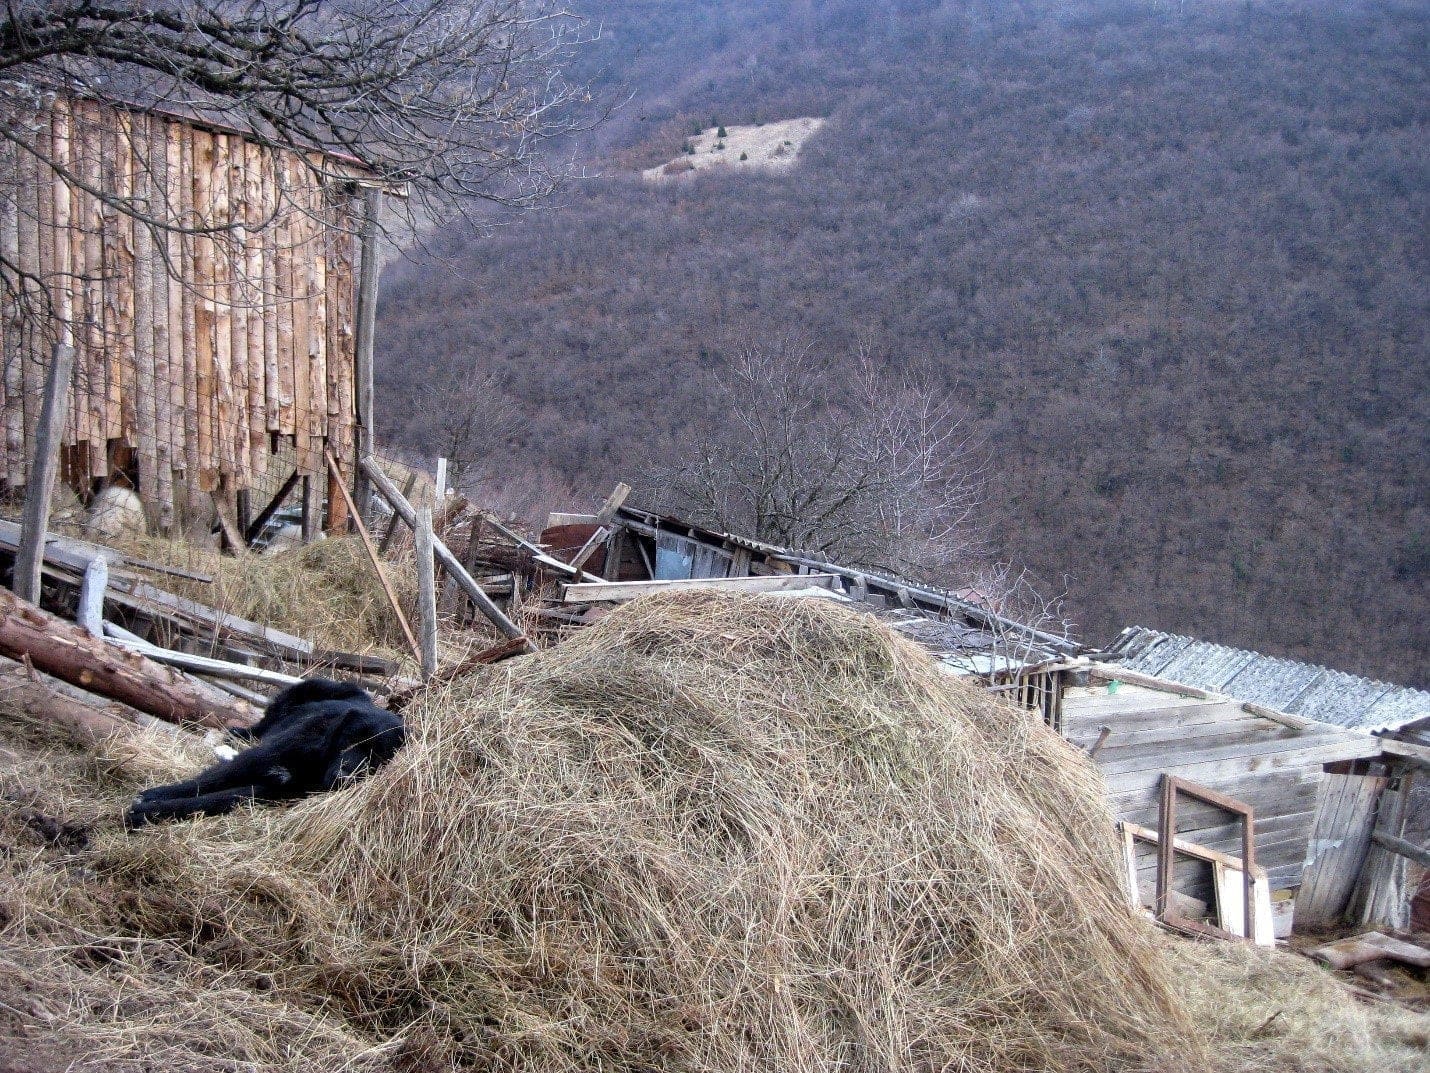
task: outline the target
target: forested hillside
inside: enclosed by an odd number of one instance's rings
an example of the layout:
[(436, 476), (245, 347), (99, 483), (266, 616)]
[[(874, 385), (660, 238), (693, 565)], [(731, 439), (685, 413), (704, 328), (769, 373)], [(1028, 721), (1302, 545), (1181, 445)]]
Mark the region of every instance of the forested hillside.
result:
[[(714, 420), (701, 377), (718, 375), (735, 339), (801, 332), (837, 367), (866, 336), (891, 365), (927, 362), (962, 403), (990, 461), (987, 519), (993, 551), (1068, 589), (1080, 636), (1101, 642), (1132, 621), (1426, 685), (1430, 509), (1427, 494), (1427, 193), (1430, 5), (1422, 2), (1138, 2), (588, 0), (602, 31), (580, 63), (600, 94), (634, 97), (583, 151), (601, 176), (491, 234), (445, 227), (425, 262), (392, 268), (383, 282), (379, 374), (386, 442), (436, 451), (440, 398), (480, 374), (499, 386), (491, 405), (520, 410), (498, 457), (505, 476), (527, 488), (569, 482), (596, 498)], [(676, 156), (687, 134), (714, 121), (746, 124), (803, 115), (829, 117), (791, 173), (727, 175), (652, 186), (634, 172)]]

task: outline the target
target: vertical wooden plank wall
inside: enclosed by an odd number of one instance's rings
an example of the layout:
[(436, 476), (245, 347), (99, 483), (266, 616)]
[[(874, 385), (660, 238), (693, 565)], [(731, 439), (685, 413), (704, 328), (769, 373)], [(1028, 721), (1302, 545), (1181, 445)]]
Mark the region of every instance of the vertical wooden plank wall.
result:
[[(237, 492), (264, 480), (274, 451), (290, 443), (301, 472), (316, 477), (325, 473), (323, 449), (331, 450), (346, 472), (354, 472), (353, 349), (360, 190), (354, 183), (323, 178), (324, 159), (274, 152), (239, 136), (171, 117), (58, 98), (35, 128), (36, 148), (62, 161), (79, 181), (73, 186), (15, 148), (0, 149), (0, 168), (14, 196), (0, 202), (0, 250), (41, 281), (27, 301), (6, 296), (0, 310), (0, 478), (14, 491), (24, 482), (50, 346), (72, 339), (76, 354), (72, 399), (66, 418), (65, 476), (81, 493), (121, 472), (134, 483), (155, 521), (166, 529), (175, 522), (181, 492)], [(149, 228), (117, 208), (126, 201), (173, 223), (175, 229)]]

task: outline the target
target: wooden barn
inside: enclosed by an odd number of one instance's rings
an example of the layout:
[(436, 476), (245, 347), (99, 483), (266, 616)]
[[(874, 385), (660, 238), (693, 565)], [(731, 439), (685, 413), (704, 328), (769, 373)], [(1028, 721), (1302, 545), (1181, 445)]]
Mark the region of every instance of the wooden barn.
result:
[[(173, 114), (56, 95), (33, 114), (30, 153), (12, 145), (0, 151), (0, 253), (6, 266), (0, 337), (4, 376), (0, 386), (0, 479), (12, 494), (25, 484), (46, 372), (56, 345), (73, 346), (74, 368), (61, 452), (61, 477), (83, 498), (109, 482), (134, 487), (153, 525), (163, 531), (224, 505), (240, 521), (277, 495), (299, 490), (316, 517), (330, 473), (325, 450), (350, 479), (370, 420), (370, 342), (359, 348), (358, 280), (363, 256), (375, 256), (368, 219), (379, 197), (356, 167), (340, 159), (273, 149), (222, 125)], [(330, 526), (339, 520), (341, 499), (331, 494)]]

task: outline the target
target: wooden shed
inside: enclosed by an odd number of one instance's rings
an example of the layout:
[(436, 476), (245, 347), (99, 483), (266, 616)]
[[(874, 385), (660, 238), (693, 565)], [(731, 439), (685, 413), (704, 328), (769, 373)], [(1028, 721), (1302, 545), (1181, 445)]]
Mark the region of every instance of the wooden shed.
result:
[[(1105, 781), (1111, 811), (1118, 820), (1153, 830), (1158, 826), (1162, 777), (1169, 774), (1244, 802), (1253, 809), (1257, 863), (1267, 871), (1271, 892), (1293, 892), (1301, 885), (1326, 765), (1380, 755), (1381, 743), (1371, 735), (1309, 720), (1184, 684), (1151, 678), (1115, 664), (1092, 664), (1085, 685), (1068, 688), (1063, 700), (1066, 737), (1074, 744), (1091, 750)], [(1240, 855), (1240, 825), (1221, 810), (1194, 804), (1179, 813), (1178, 837), (1233, 857)], [(1179, 862), (1174, 888), (1207, 902), (1211, 895), (1194, 862)], [(1139, 844), (1136, 868), (1144, 902), (1149, 904), (1155, 883), (1156, 848)]]
[[(11, 492), (25, 484), (45, 374), (55, 344), (73, 345), (76, 356), (60, 466), (63, 479), (82, 496), (113, 480), (134, 486), (154, 524), (165, 530), (183, 519), (186, 502), (203, 506), (212, 494), (244, 513), (249, 493), (301, 487), (312, 496), (326, 478), (325, 450), (331, 451), (346, 474), (354, 475), (359, 436), (371, 423), (358, 398), (371, 374), (357, 370), (357, 287), (365, 206), (374, 204), (359, 169), (342, 160), (275, 149), (220, 125), (183, 116), (56, 95), (35, 112), (30, 132), (32, 154), (12, 145), (0, 152), (0, 250), (10, 265), (1, 313), (0, 478)], [(156, 221), (149, 227), (118, 207), (125, 202)]]

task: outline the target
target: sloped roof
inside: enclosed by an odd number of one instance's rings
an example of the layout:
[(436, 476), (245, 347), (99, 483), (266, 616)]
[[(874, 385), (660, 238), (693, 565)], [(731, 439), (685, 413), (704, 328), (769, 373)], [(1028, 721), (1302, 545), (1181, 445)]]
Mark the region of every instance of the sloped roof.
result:
[(1272, 709), (1347, 728), (1370, 731), (1395, 728), (1430, 715), (1430, 692), (1390, 684), (1309, 664), (1136, 626), (1125, 629), (1108, 650), (1109, 658), (1138, 672), (1207, 689)]

